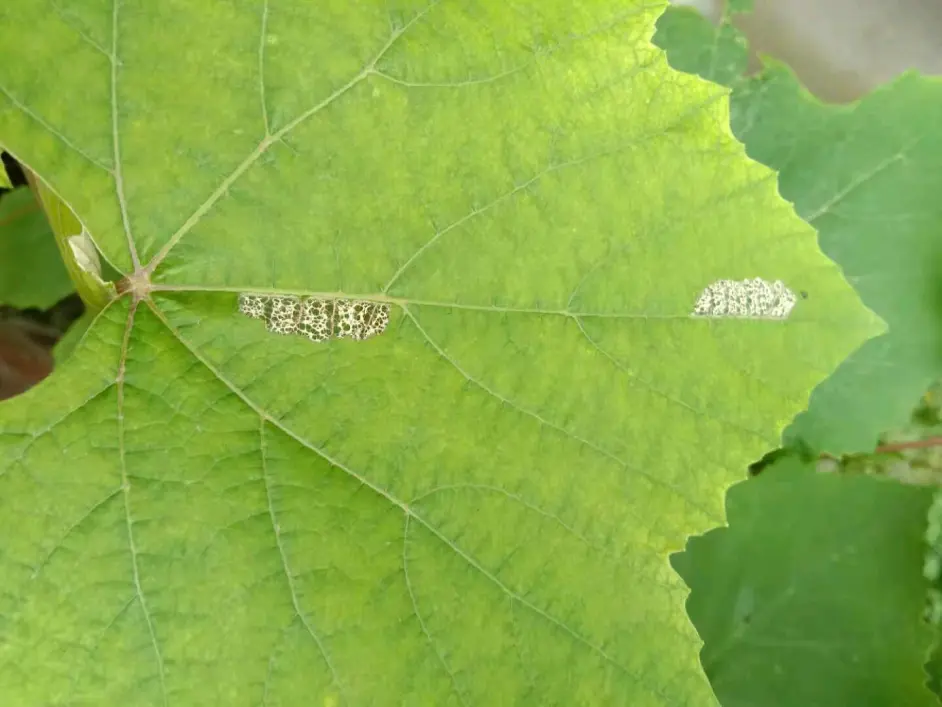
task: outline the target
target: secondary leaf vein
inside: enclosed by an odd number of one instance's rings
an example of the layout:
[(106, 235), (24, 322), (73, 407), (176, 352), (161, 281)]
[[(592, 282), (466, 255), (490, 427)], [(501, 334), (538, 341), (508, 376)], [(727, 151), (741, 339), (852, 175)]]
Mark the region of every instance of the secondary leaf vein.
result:
[(23, 113), (43, 127), (44, 129), (69, 148), (94, 166), (99, 168), (110, 174), (113, 174), (112, 166), (103, 161), (92, 156), (79, 147), (63, 134), (34, 111), (15, 97), (8, 89), (0, 84), (0, 93), (18, 109)]
[(423, 633), (429, 645), (432, 649), (442, 667), (448, 676), (453, 690), (459, 701), (463, 705), (469, 704), (459, 687), (455, 675), (428, 628), (420, 612), (408, 569), (408, 551), (407, 553), (410, 522), (413, 515), (406, 513), (403, 534), (402, 562), (405, 585), (416, 617)]
[(69, 13), (65, 10), (54, 0), (48, 0), (50, 6), (53, 10), (67, 26), (71, 29), (87, 44), (105, 56), (111, 58), (108, 50), (92, 37), (80, 26), (71, 17)]
[(567, 429), (547, 420), (540, 415), (517, 404), (470, 375), (435, 342), (421, 325), (408, 307), (403, 307), (406, 314), (435, 351), (467, 380), (504, 404), (535, 420), (541, 424), (568, 437), (617, 464), (624, 469), (631, 471), (645, 478), (654, 485), (667, 489), (683, 500), (692, 507), (700, 511), (707, 517), (719, 522), (714, 513), (687, 495), (677, 486), (666, 482), (636, 466), (631, 465), (619, 457)]
[(577, 316), (574, 319), (580, 332), (590, 346), (604, 357), (617, 369), (646, 389), (673, 404), (683, 408), (702, 418), (717, 421), (748, 435), (753, 436), (766, 443), (774, 446), (774, 442), (761, 433), (736, 422), (715, 416), (702, 409), (690, 404), (663, 391), (641, 378), (637, 374), (625, 367), (623, 363), (603, 348), (586, 330), (581, 318)]
[(259, 431), (262, 474), (266, 495), (268, 516), (271, 524), (275, 540), (294, 611), (320, 652), (330, 673), (333, 682), (343, 697), (344, 688), (328, 651), (323, 640), (300, 605), (294, 581), (294, 576), (291, 570), (281, 536), (281, 530), (274, 507), (271, 484), (271, 477), (268, 469), (267, 460), (265, 434), (265, 417), (260, 415), (260, 424)]

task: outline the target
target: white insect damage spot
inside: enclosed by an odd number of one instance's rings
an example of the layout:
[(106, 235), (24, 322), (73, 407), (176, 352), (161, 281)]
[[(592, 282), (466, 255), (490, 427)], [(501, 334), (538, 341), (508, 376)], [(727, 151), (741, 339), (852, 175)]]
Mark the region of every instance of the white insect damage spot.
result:
[(301, 298), (291, 295), (273, 295), (241, 293), (239, 297), (239, 311), (245, 316), (265, 320), (269, 331), (280, 334), (299, 334), (315, 342), (322, 342), (334, 338), (350, 338), (356, 340), (365, 340), (383, 332), (389, 321), (389, 304), (365, 300), (333, 299), (314, 297)]
[(748, 280), (720, 280), (711, 284), (703, 290), (696, 302), (693, 311), (694, 316), (726, 318), (768, 319), (783, 320), (787, 318), (796, 302), (796, 296), (782, 281), (768, 282), (760, 278)]
[(79, 234), (73, 235), (68, 237), (67, 242), (70, 248), (76, 263), (82, 271), (91, 275), (100, 283), (104, 283), (101, 274), (101, 265), (98, 251), (88, 232), (83, 229)]

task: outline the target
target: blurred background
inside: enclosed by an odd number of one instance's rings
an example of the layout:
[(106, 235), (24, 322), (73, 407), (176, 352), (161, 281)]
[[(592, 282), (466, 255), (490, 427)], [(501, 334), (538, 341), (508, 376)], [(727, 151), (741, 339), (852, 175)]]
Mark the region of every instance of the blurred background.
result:
[[(833, 102), (850, 102), (909, 68), (932, 74), (942, 74), (942, 0), (825, 0), (754, 0), (753, 14), (739, 16), (734, 23), (748, 36), (754, 61), (757, 53), (770, 55), (790, 65), (805, 85), (822, 100)], [(672, 0), (675, 5), (693, 6), (715, 21), (722, 15), (724, 0)]]

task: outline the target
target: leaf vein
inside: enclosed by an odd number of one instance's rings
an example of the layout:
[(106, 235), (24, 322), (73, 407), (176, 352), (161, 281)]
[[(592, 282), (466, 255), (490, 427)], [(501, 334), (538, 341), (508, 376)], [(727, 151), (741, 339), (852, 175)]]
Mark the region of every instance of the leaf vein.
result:
[[(617, 561), (621, 559), (610, 549), (597, 544), (581, 533), (554, 513), (546, 510), (524, 498), (520, 495), (500, 487), (488, 484), (462, 483), (435, 486), (407, 502), (410, 507), (429, 497), (440, 493), (452, 491), (475, 491), (491, 493), (500, 495), (551, 521), (588, 548)], [(662, 549), (648, 545), (647, 548), (653, 555), (658, 556), (662, 553)], [(656, 528), (651, 528), (651, 533), (666, 540), (670, 539)]]
[(30, 118), (36, 122), (57, 139), (88, 162), (110, 174), (113, 174), (113, 167), (106, 162), (92, 156), (74, 143), (37, 113), (19, 100), (7, 89), (0, 84), (0, 92), (15, 107)]
[(63, 548), (65, 541), (89, 519), (96, 513), (105, 507), (120, 494), (122, 494), (122, 490), (120, 487), (114, 489), (101, 499), (96, 502), (81, 515), (81, 517), (71, 524), (62, 535), (54, 544), (52, 548), (37, 564), (34, 569), (31, 579), (36, 579), (53, 558), (58, 551)]
[[(131, 596), (102, 629), (96, 637), (92, 645), (87, 649), (90, 656), (94, 656), (103, 640), (113, 627), (124, 615), (134, 603), (137, 597)], [(76, 686), (83, 671), (77, 668), (71, 677), (69, 694), (74, 697), (77, 696)], [(91, 665), (91, 660), (81, 665), (86, 666)]]
[(541, 424), (568, 437), (617, 464), (624, 469), (631, 471), (646, 479), (654, 485), (672, 492), (692, 507), (700, 511), (707, 517), (719, 522), (714, 513), (684, 493), (680, 488), (657, 477), (636, 466), (630, 464), (614, 454), (565, 428), (547, 420), (540, 415), (517, 404), (486, 385), (469, 374), (436, 343), (419, 323), (417, 319), (407, 307), (403, 307), (406, 314), (435, 351), (467, 380), (504, 404), (535, 420)]
[(270, 124), (267, 107), (265, 81), (265, 50), (269, 8), (269, 0), (262, 0), (263, 5), (262, 9), (261, 28), (258, 52), (258, 64), (259, 82), (260, 100), (264, 131), (264, 135), (267, 137), (271, 135)]
[(117, 88), (119, 61), (117, 51), (120, 0), (112, 0), (112, 45), (110, 59), (111, 74), (110, 79), (110, 100), (111, 126), (113, 149), (113, 178), (123, 226), (134, 271), (139, 271), (141, 265), (131, 230), (126, 197), (125, 195), (120, 152), (120, 143), (118, 127)]
[(168, 706), (168, 696), (166, 688), (164, 662), (157, 639), (153, 620), (142, 587), (138, 560), (139, 554), (135, 542), (130, 504), (131, 486), (127, 468), (124, 415), (124, 384), (128, 352), (137, 306), (137, 302), (132, 302), (128, 312), (127, 321), (122, 341), (119, 367), (117, 379), (117, 421), (118, 443), (126, 530), (131, 562), (132, 578), (137, 600), (141, 606), (158, 669), (159, 683), (164, 707)]
[(48, 0), (49, 4), (55, 13), (62, 21), (66, 25), (71, 29), (86, 43), (106, 57), (111, 58), (111, 54), (98, 42), (94, 39), (71, 19), (70, 15), (54, 0)]
[(268, 469), (265, 436), (265, 426), (266, 418), (260, 415), (259, 435), (260, 439), (260, 453), (262, 473), (266, 495), (268, 516), (271, 525), (295, 615), (301, 622), (320, 652), (329, 671), (333, 682), (343, 697), (345, 690), (324, 642), (316, 628), (312, 625), (308, 616), (301, 608), (291, 569), (281, 536), (281, 532), (274, 506), (272, 491), (271, 475)]
[(88, 404), (112, 388), (116, 383), (112, 381), (90, 395), (78, 405), (54, 420), (38, 431), (18, 433), (13, 431), (3, 430), (2, 435), (11, 435), (16, 434), (31, 437), (17, 456), (10, 459), (0, 473), (0, 477), (4, 476), (13, 465), (23, 460), (31, 447), (41, 438), (48, 434), (56, 427), (64, 422), (75, 413), (81, 410)]
[(417, 514), (410, 512), (412, 516), (458, 556), (494, 584), (509, 597), (529, 609), (552, 625), (560, 629), (571, 637), (575, 641), (587, 648), (610, 664), (625, 673), (636, 678), (627, 668), (617, 661), (602, 648), (594, 644), (567, 624), (528, 600), (505, 584), (495, 575), (487, 569), (430, 523)]
[(406, 589), (408, 594), (416, 617), (424, 635), (442, 667), (448, 676), (453, 690), (462, 705), (468, 705), (467, 700), (458, 685), (456, 677), (428, 628), (420, 612), (408, 569), (408, 552), (407, 552), (411, 514), (406, 513), (403, 534), (403, 547), (402, 554), (403, 572)]
[(591, 346), (595, 350), (608, 360), (615, 368), (646, 389), (673, 404), (683, 408), (702, 418), (717, 421), (741, 432), (755, 437), (765, 443), (774, 446), (774, 442), (761, 433), (736, 422), (715, 416), (702, 409), (673, 396), (661, 390), (624, 366), (624, 364), (598, 344), (587, 332), (580, 317), (575, 315), (574, 319), (581, 334)]
[(909, 141), (895, 153), (876, 164), (873, 168), (856, 176), (845, 186), (812, 213), (802, 217), (813, 226), (815, 221), (827, 214), (860, 187), (886, 170), (894, 164), (905, 160), (906, 156), (917, 144), (923, 140), (923, 135)]

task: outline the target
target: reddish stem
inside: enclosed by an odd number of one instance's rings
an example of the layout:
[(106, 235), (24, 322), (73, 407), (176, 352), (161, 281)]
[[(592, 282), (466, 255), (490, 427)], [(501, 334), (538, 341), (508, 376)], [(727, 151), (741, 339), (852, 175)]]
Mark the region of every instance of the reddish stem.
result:
[(875, 452), (878, 453), (888, 453), (902, 451), (908, 449), (929, 448), (938, 446), (942, 446), (942, 437), (933, 437), (925, 439), (888, 444), (877, 446)]

